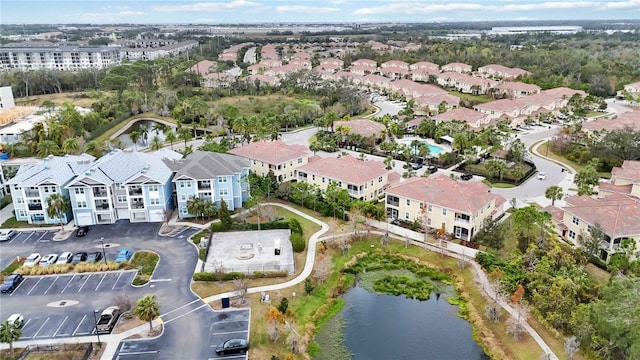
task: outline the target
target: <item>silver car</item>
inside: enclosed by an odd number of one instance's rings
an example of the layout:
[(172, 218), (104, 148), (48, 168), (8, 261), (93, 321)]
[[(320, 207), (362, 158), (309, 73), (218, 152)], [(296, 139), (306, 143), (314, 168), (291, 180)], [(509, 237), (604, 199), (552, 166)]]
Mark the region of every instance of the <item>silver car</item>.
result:
[(17, 236), (17, 231), (13, 229), (8, 229), (10, 230), (4, 230), (0, 231), (0, 241), (7, 241), (14, 237), (16, 234)]

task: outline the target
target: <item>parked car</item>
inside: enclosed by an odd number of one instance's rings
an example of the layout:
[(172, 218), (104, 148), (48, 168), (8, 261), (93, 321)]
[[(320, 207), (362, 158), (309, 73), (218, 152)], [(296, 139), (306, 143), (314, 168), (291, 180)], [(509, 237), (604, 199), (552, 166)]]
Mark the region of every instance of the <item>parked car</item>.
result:
[(69, 252), (63, 252), (63, 253), (59, 255), (57, 262), (56, 260), (56, 265), (65, 264), (71, 263), (71, 262), (73, 258), (73, 253)]
[(438, 171), (438, 167), (432, 165), (427, 167), (427, 171), (428, 171), (433, 174), (434, 173)]
[(244, 339), (230, 339), (218, 345), (215, 350), (216, 354), (220, 355), (225, 354), (239, 353), (243, 354), (247, 352), (249, 348), (249, 342)]
[(96, 263), (103, 259), (101, 258), (103, 257), (101, 252), (93, 252), (89, 254), (86, 261), (88, 262), (86, 263)]
[(82, 237), (86, 236), (89, 231), (90, 227), (88, 226), (81, 226), (83, 227), (79, 227), (76, 231), (76, 237)]
[(473, 174), (466, 173), (462, 175), (461, 176), (460, 178), (465, 181), (471, 180), (473, 178)]
[(22, 328), (24, 324), (24, 319), (23, 315), (16, 313), (17, 314), (12, 314), (7, 320), (7, 321), (13, 328), (18, 329)]
[(542, 172), (539, 172), (537, 176), (537, 179), (540, 180), (545, 180), (546, 178), (546, 173)]
[(41, 255), (38, 253), (32, 253), (32, 254), (28, 256), (23, 265), (23, 266), (28, 267), (32, 267), (37, 266), (41, 258)]
[(0, 285), (0, 292), (5, 293), (9, 293), (13, 292), (24, 279), (24, 278), (22, 274), (12, 274), (5, 278), (5, 279), (2, 285)]
[(411, 166), (413, 170), (417, 170), (422, 168), (423, 166), (422, 164), (418, 163), (411, 163)]
[(131, 260), (132, 254), (130, 250), (126, 248), (123, 249), (121, 249), (117, 256), (115, 260), (116, 263), (118, 263)]
[(13, 229), (7, 229), (9, 230), (4, 230), (0, 231), (0, 241), (7, 241), (14, 237), (16, 234), (17, 236), (17, 231)]
[(81, 262), (85, 262), (87, 260), (88, 254), (85, 252), (77, 252), (73, 257), (72, 261), (70, 262), (73, 264), (77, 264)]
[(49, 254), (43, 257), (42, 257), (39, 263), (40, 266), (47, 266), (52, 265), (56, 263), (58, 259), (58, 255), (56, 254)]

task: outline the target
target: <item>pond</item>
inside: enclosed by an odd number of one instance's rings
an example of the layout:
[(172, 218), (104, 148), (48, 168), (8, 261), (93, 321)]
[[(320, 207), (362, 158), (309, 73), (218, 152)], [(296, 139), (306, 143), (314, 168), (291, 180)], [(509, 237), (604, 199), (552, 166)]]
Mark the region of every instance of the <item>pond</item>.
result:
[(345, 306), (341, 315), (346, 324), (344, 331), (344, 345), (352, 354), (352, 360), (425, 359), (449, 359), (486, 360), (490, 359), (473, 339), (471, 324), (457, 316), (458, 307), (448, 303), (443, 295), (438, 298), (434, 292), (427, 301), (420, 301), (399, 296), (372, 293), (356, 285), (344, 295)]
[[(136, 145), (138, 150), (144, 149), (151, 146), (151, 142), (153, 138), (157, 134), (161, 141), (165, 142), (165, 137), (164, 133), (165, 125), (156, 122), (151, 120), (142, 120), (135, 123), (131, 126), (123, 133), (116, 138), (123, 143), (126, 148), (133, 148), (133, 143), (129, 137), (129, 134), (134, 131), (137, 131), (143, 135), (146, 131), (146, 138), (143, 136), (141, 136)], [(153, 130), (155, 124), (159, 124), (162, 125), (162, 129), (157, 132)], [(171, 126), (172, 130), (175, 132), (177, 127)]]

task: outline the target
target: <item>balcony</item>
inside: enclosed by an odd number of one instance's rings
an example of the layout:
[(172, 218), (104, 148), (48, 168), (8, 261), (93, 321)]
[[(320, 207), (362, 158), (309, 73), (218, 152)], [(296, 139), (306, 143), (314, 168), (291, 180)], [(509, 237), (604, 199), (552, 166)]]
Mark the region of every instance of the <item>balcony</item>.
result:
[(29, 203), (28, 206), (28, 208), (30, 211), (43, 210), (43, 207), (41, 203)]
[(211, 183), (209, 182), (198, 182), (197, 186), (198, 190), (210, 190), (211, 188)]
[(130, 207), (133, 209), (144, 209), (144, 202), (140, 200), (136, 201), (131, 201), (130, 203)]
[(25, 190), (25, 196), (28, 197), (40, 197), (40, 193), (39, 190)]
[(96, 210), (109, 210), (110, 207), (108, 202), (104, 201), (95, 201), (95, 206)]
[(457, 213), (456, 212), (454, 221), (457, 223), (468, 224), (470, 223), (470, 216), (469, 216), (465, 214), (459, 214)]
[(394, 196), (389, 196), (388, 194), (386, 202), (388, 204), (386, 205), (395, 206), (399, 206), (399, 198)]
[(137, 195), (141, 195), (142, 193), (142, 188), (138, 187), (132, 187), (130, 188), (129, 189), (129, 194), (130, 196)]
[[(350, 196), (354, 197), (358, 197), (362, 195), (361, 191), (349, 189), (347, 191)], [(396, 205), (397, 207), (397, 204)]]
[(106, 189), (102, 188), (94, 188), (93, 191), (93, 196), (96, 197), (108, 197), (108, 193), (107, 193)]

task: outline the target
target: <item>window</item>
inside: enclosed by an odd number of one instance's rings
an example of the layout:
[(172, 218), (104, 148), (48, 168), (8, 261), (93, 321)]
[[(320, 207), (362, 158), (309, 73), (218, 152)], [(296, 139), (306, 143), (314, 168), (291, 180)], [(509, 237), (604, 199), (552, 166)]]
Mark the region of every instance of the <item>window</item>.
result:
[(572, 220), (572, 223), (576, 225), (579, 225), (579, 220), (578, 218), (574, 216)]
[(409, 206), (410, 206), (410, 201), (408, 198), (406, 201), (406, 205)]
[(383, 189), (378, 189), (378, 194), (382, 194)]
[(487, 210), (489, 210), (491, 206), (491, 204), (490, 202), (487, 206)]
[(150, 198), (149, 203), (151, 205), (159, 205), (160, 203), (160, 199), (158, 198)]
[(410, 217), (409, 212), (405, 212), (405, 219), (408, 220), (409, 220)]
[(378, 181), (380, 184), (383, 180), (383, 178), (381, 175), (378, 179)]
[(421, 202), (419, 205), (419, 208), (422, 209), (424, 208), (424, 203)]
[(591, 230), (591, 225), (587, 225), (587, 232), (590, 232)]
[(570, 230), (569, 233), (569, 238), (573, 239), (574, 241), (576, 237), (576, 233), (574, 231)]
[(302, 158), (298, 158), (297, 162), (299, 163), (297, 164), (301, 164), (303, 161), (303, 159)]
[(442, 215), (445, 216), (447, 215), (447, 209), (443, 208), (442, 211)]
[(374, 181), (372, 180), (370, 185), (373, 186), (374, 185)]
[(431, 223), (431, 218), (427, 218), (427, 225), (429, 225), (430, 227)]
[(18, 204), (22, 204), (23, 202), (23, 198), (21, 197), (16, 197), (16, 203)]
[(43, 187), (45, 193), (49, 193), (49, 188), (50, 187), (47, 186)]
[(222, 196), (227, 196), (228, 194), (228, 190), (226, 189), (220, 189), (219, 191), (219, 195)]
[(179, 181), (179, 187), (181, 188), (185, 188), (185, 182), (181, 181), (180, 183)]
[(312, 175), (312, 180), (315, 180), (315, 175)]
[(338, 183), (338, 187), (342, 188), (340, 187), (342, 187), (342, 183), (340, 180)]
[(157, 192), (158, 190), (158, 185), (149, 185), (148, 188), (149, 191), (152, 192)]
[(51, 192), (54, 193), (58, 192), (57, 191), (56, 187), (54, 186), (51, 187)]
[(432, 205), (430, 204), (427, 206), (428, 212), (432, 212)]
[(257, 162), (255, 161), (257, 160), (253, 160), (253, 165), (256, 165)]
[(183, 214), (188, 214), (188, 212), (187, 207), (181, 207), (180, 209), (180, 213)]
[(186, 201), (186, 196), (187, 195), (183, 194), (181, 196), (181, 201)]
[(219, 177), (219, 183), (227, 183), (227, 177), (225, 176), (221, 176), (223, 177)]
[(322, 183), (325, 183), (325, 177), (322, 177)]
[(120, 203), (125, 203), (127, 202), (127, 198), (126, 195), (118, 195), (117, 198), (117, 202)]
[(193, 187), (192, 186), (192, 183), (189, 181), (186, 182), (186, 187), (189, 188)]
[(87, 202), (85, 201), (78, 201), (77, 204), (77, 208), (87, 208)]
[(75, 194), (85, 194), (85, 189), (83, 188), (75, 188), (74, 190)]

